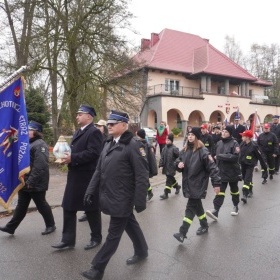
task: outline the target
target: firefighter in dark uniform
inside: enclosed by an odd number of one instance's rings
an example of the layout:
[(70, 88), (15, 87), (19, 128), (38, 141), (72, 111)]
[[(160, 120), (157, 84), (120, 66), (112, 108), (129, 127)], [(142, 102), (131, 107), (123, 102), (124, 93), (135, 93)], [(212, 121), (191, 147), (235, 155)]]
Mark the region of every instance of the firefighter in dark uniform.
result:
[(240, 118), (239, 116), (235, 116), (234, 121), (233, 130), (232, 134), (233, 138), (238, 142), (239, 145), (242, 141), (242, 138), (240, 134), (241, 133), (245, 131), (246, 130), (244, 126), (240, 124)]
[(277, 157), (275, 157), (275, 174), (278, 175), (279, 173), (280, 155), (280, 130), (279, 117), (278, 115), (274, 115), (273, 118), (273, 123), (270, 129), (270, 131), (274, 133), (276, 136), (278, 140), (278, 144), (279, 144)]
[(162, 166), (162, 172), (166, 177), (166, 181), (165, 185), (164, 192), (161, 196), (160, 194), (161, 201), (162, 200), (168, 199), (168, 196), (171, 192), (172, 188), (176, 189), (175, 194), (178, 195), (180, 191), (181, 187), (176, 180), (175, 176), (176, 172), (176, 169), (175, 162), (179, 155), (179, 149), (173, 144), (174, 138), (174, 136), (171, 132), (168, 136), (166, 145), (163, 149), (161, 155), (160, 162), (159, 160), (159, 165), (160, 169)]
[(240, 199), (245, 203), (247, 203), (247, 198), (252, 197), (253, 191), (252, 192), (253, 186), (253, 172), (257, 162), (259, 159), (262, 170), (262, 177), (265, 181), (268, 176), (266, 164), (261, 154), (257, 145), (252, 141), (253, 134), (251, 130), (246, 130), (241, 134), (242, 138), (242, 142), (240, 145), (239, 163), (241, 164), (241, 169), (243, 181), (244, 181), (242, 190), (243, 192), (243, 197)]
[(215, 156), (220, 173), (221, 181), (221, 186), (220, 191), (215, 197), (213, 201), (214, 206), (214, 210), (207, 210), (206, 213), (207, 215), (216, 221), (218, 220), (218, 214), (220, 209), (223, 204), (225, 196), (225, 192), (229, 183), (231, 193), (233, 206), (233, 210), (231, 213), (232, 216), (237, 216), (239, 212), (238, 205), (240, 201), (239, 196), (239, 192), (238, 181), (241, 180), (241, 170), (238, 161), (240, 149), (239, 145), (236, 140), (234, 140), (232, 136), (233, 130), (233, 126), (226, 126), (222, 131), (222, 139), (217, 143), (216, 152)]
[[(145, 152), (147, 157), (147, 159), (149, 166), (149, 178), (151, 178), (157, 175), (158, 173), (158, 171), (156, 159), (155, 155), (154, 148), (152, 145), (147, 142), (146, 137), (146, 133), (144, 129), (139, 129), (136, 133), (140, 140), (143, 144), (145, 148)], [(153, 196), (152, 187), (149, 181), (149, 187), (147, 191), (147, 199), (149, 202)]]
[(107, 121), (108, 131), (112, 137), (108, 139), (104, 147), (99, 160), (98, 165), (85, 194), (85, 204), (91, 204), (95, 193), (99, 188), (99, 198), (101, 210), (105, 214), (110, 215), (110, 221), (107, 238), (104, 244), (92, 261), (92, 267), (81, 274), (88, 279), (102, 279), (106, 266), (117, 249), (124, 230), (127, 233), (133, 244), (134, 250), (134, 255), (125, 262), (129, 265), (134, 264), (148, 257), (148, 247), (142, 231), (133, 213), (133, 207), (138, 213), (146, 209), (146, 196), (149, 185), (149, 170), (144, 147), (140, 140), (131, 133), (128, 129), (129, 116), (125, 113), (116, 111), (112, 111)]
[(77, 211), (85, 211), (91, 231), (91, 238), (89, 244), (84, 247), (85, 250), (91, 249), (99, 245), (102, 241), (101, 228), (101, 212), (98, 205), (98, 193), (97, 191), (94, 198), (96, 202), (91, 206), (85, 207), (83, 203), (84, 194), (95, 170), (102, 148), (102, 144), (103, 138), (100, 130), (95, 127), (93, 123), (93, 119), (96, 114), (94, 108), (86, 105), (81, 105), (77, 112), (77, 124), (81, 127), (74, 135), (71, 144), (71, 154), (66, 155), (63, 161), (64, 164), (68, 164), (68, 168), (67, 181), (62, 203), (63, 213), (63, 229), (61, 242), (52, 246), (53, 248), (60, 249), (70, 247), (74, 247), (76, 242)]
[(264, 132), (259, 135), (257, 142), (262, 154), (265, 161), (268, 166), (269, 176), (270, 179), (273, 179), (273, 177), (275, 170), (275, 159), (278, 153), (279, 147), (278, 141), (276, 136), (274, 133), (270, 132), (270, 125), (266, 122), (263, 127), (264, 131)]
[(0, 227), (1, 231), (13, 234), (26, 215), (31, 199), (34, 201), (37, 208), (44, 220), (47, 228), (41, 233), (44, 235), (54, 232), (56, 228), (53, 214), (51, 208), (46, 200), (46, 191), (48, 190), (49, 180), (49, 150), (47, 145), (43, 139), (43, 128), (41, 124), (31, 120), (28, 126), (29, 131), (30, 153), (30, 165), (31, 169), (29, 173), (25, 175), (25, 185), (18, 193), (18, 202), (12, 218), (4, 227)]
[(200, 140), (201, 134), (198, 127), (193, 127), (188, 136), (188, 140), (186, 145), (180, 153), (180, 155), (176, 162), (178, 171), (182, 173), (182, 180), (183, 194), (188, 200), (183, 221), (183, 223), (178, 232), (173, 235), (178, 241), (182, 243), (193, 221), (194, 216), (197, 215), (200, 223), (200, 226), (196, 233), (198, 236), (208, 232), (208, 225), (205, 212), (201, 201), (206, 197), (209, 179), (210, 176), (215, 193), (219, 193), (221, 183), (219, 175), (219, 171), (209, 151), (204, 146)]
[(214, 126), (213, 130), (213, 134), (211, 135), (213, 140), (213, 155), (217, 154), (216, 153), (216, 146), (218, 142), (222, 139), (221, 129), (220, 126), (216, 125), (217, 126)]
[(211, 155), (213, 155), (214, 147), (214, 143), (212, 137), (213, 136), (209, 134), (207, 124), (202, 124), (200, 128), (201, 128), (201, 139), (200, 139), (203, 143), (206, 148), (207, 148)]

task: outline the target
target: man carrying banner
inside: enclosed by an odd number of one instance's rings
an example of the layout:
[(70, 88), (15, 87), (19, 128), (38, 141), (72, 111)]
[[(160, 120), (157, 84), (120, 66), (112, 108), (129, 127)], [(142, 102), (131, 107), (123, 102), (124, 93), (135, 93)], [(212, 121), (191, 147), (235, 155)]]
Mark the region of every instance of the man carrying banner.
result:
[(42, 131), (43, 133), (42, 125), (32, 120), (28, 125), (30, 142), (30, 163), (31, 169), (29, 173), (25, 175), (25, 186), (18, 192), (18, 203), (11, 220), (4, 227), (0, 227), (1, 231), (13, 234), (26, 215), (31, 200), (32, 198), (39, 212), (43, 217), (47, 228), (41, 233), (43, 235), (49, 234), (56, 230), (54, 219), (51, 208), (46, 200), (46, 192), (48, 188), (49, 178), (49, 153), (47, 145), (42, 138)]

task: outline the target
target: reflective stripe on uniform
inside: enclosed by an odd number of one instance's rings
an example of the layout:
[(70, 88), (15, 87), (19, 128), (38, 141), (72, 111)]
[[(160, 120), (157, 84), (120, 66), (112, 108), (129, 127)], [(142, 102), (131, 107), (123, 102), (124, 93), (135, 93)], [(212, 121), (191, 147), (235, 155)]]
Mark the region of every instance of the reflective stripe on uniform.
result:
[(186, 217), (184, 217), (183, 221), (189, 224), (192, 224), (192, 220)]
[(177, 183), (177, 181), (175, 181), (176, 182), (172, 185), (171, 186), (172, 189)]
[(243, 188), (248, 189), (250, 189), (250, 186), (246, 185), (243, 185)]
[(165, 186), (165, 188), (171, 190), (172, 188), (173, 187)]
[(246, 160), (247, 159), (251, 160), (252, 158), (252, 156), (246, 156)]
[(206, 218), (206, 213), (205, 213), (197, 218), (200, 220), (201, 220), (205, 218)]
[(217, 195), (225, 196), (225, 192), (219, 192)]
[(239, 195), (239, 191), (235, 193), (231, 192), (230, 191), (231, 195)]
[(151, 185), (148, 189), (148, 191), (151, 191), (152, 189)]

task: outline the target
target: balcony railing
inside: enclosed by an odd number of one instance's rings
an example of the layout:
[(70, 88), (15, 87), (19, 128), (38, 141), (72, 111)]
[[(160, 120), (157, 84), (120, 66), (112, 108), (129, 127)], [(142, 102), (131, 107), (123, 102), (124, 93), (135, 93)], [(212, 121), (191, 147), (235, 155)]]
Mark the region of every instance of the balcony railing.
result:
[[(185, 97), (198, 98), (202, 98), (203, 94), (212, 95), (226, 96), (228, 95), (211, 92), (212, 93), (202, 92), (201, 92), (199, 88), (187, 87), (179, 86), (177, 90), (171, 88), (169, 85), (167, 88), (165, 84), (158, 84), (148, 87), (147, 95), (165, 95), (170, 96)], [(279, 106), (280, 104), (279, 99), (277, 98), (260, 99), (256, 99), (256, 97), (235, 95), (229, 94), (228, 96), (236, 98), (242, 98), (251, 99), (250, 103), (254, 104), (265, 105), (275, 105)]]
[(184, 87), (181, 86), (177, 88), (179, 89), (170, 89), (170, 87), (169, 86), (167, 90), (165, 84), (157, 84), (159, 85), (150, 86), (148, 89), (148, 95), (156, 95), (161, 94), (166, 95), (186, 97), (200, 97), (200, 88)]

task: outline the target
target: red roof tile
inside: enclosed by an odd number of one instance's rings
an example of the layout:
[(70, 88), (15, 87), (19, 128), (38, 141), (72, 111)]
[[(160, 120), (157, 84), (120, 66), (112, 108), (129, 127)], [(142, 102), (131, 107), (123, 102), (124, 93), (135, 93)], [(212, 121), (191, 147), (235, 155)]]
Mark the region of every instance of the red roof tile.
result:
[[(221, 76), (230, 77), (252, 81), (257, 81), (257, 78), (252, 75), (245, 70), (211, 45), (208, 40), (202, 38), (196, 35), (168, 29), (164, 29), (158, 34), (152, 33), (152, 37), (154, 35), (158, 36), (156, 40), (150, 40), (150, 45), (151, 46), (140, 52), (134, 57), (137, 61), (142, 63), (142, 66), (158, 69), (193, 74), (203, 73)], [(154, 46), (151, 42), (155, 41)], [(146, 47), (147, 45), (147, 39), (146, 41)]]

